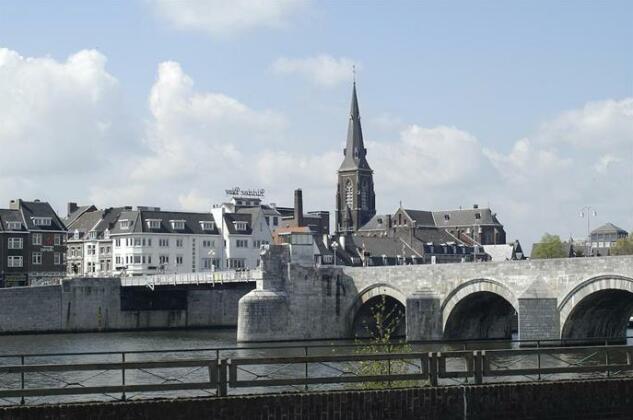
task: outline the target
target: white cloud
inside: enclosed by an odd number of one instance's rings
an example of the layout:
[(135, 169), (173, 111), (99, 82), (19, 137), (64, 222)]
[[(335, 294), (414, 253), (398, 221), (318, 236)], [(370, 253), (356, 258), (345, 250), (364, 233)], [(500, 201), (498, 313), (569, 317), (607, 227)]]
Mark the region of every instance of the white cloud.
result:
[(322, 54), (317, 56), (302, 58), (292, 58), (280, 57), (272, 64), (272, 70), (277, 74), (283, 75), (292, 74), (297, 74), (316, 84), (324, 86), (333, 86), (343, 82), (352, 80), (353, 74), (352, 70), (355, 65), (357, 69), (361, 68), (360, 64), (350, 58), (344, 57), (336, 58), (326, 54)]
[(185, 30), (192, 30), (205, 32), (214, 36), (224, 36), (260, 28), (278, 28), (286, 25), (290, 17), (307, 6), (307, 0), (204, 0), (188, 0), (184, 1), (162, 0), (148, 0), (158, 15), (177, 28)]

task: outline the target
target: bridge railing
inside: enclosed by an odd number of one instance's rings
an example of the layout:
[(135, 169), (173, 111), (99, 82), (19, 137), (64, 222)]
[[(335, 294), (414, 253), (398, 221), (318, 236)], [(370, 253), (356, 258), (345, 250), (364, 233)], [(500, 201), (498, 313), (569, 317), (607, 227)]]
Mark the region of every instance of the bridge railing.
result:
[[(461, 350), (439, 352), (403, 351), (388, 353), (368, 353), (360, 346), (313, 347), (300, 346), (246, 347), (184, 350), (13, 355), (0, 356), (0, 403), (15, 405), (93, 400), (122, 400), (164, 397), (217, 396), (245, 393), (266, 393), (284, 391), (311, 391), (327, 389), (364, 388), (379, 388), (473, 384), (589, 378), (633, 377), (633, 345), (609, 345), (578, 347), (543, 347), (523, 349)], [(268, 357), (256, 356), (267, 350), (271, 353), (289, 355)]]
[(228, 270), (224, 271), (216, 271), (189, 273), (162, 274), (139, 276), (125, 277), (121, 277), (121, 286), (146, 286), (152, 288), (159, 286), (191, 284), (221, 284), (231, 282), (242, 282), (255, 281), (262, 278), (262, 274), (261, 270), (247, 270), (241, 271)]

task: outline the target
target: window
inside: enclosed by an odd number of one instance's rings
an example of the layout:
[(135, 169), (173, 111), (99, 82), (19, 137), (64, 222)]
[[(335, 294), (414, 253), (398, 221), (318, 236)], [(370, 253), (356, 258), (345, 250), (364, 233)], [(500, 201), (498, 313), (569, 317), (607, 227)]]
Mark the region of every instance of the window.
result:
[(184, 230), (185, 226), (185, 221), (183, 220), (170, 220), (171, 226), (172, 224), (172, 229), (177, 230)]
[(95, 255), (96, 253), (96, 246), (94, 245), (87, 245), (87, 255)]
[(33, 224), (36, 226), (51, 226), (52, 218), (50, 217), (32, 217)]
[(119, 221), (120, 229), (125, 230), (129, 229), (129, 220), (125, 219)]
[(8, 256), (8, 267), (23, 267), (23, 257), (21, 256)]
[(237, 239), (236, 242), (236, 247), (239, 248), (244, 248), (248, 247), (248, 242), (247, 240)]
[(182, 265), (183, 263), (183, 256), (179, 255), (177, 256), (176, 257), (176, 264), (178, 265)]
[(450, 219), (450, 215), (448, 214), (444, 214), (444, 219), (447, 223)]
[(361, 191), (361, 206), (363, 210), (369, 209), (368, 208), (368, 186), (366, 181), (363, 181), (363, 183)]
[(80, 234), (78, 230), (76, 229), (73, 234), (73, 239), (75, 240), (79, 240), (80, 238)]
[(132, 261), (135, 264), (140, 264), (141, 262), (141, 256), (139, 255), (134, 255)]
[(23, 238), (10, 237), (8, 240), (8, 249), (23, 249)]
[(236, 269), (245, 267), (245, 259), (239, 258), (231, 258), (227, 259), (227, 264), (228, 268)]
[(58, 246), (61, 245), (62, 240), (62, 236), (56, 234), (54, 237), (54, 245)]
[(153, 239), (149, 238), (147, 240), (147, 246), (150, 247), (152, 246), (152, 240)]
[(202, 221), (200, 222), (202, 230), (209, 231), (211, 231), (215, 229), (215, 223), (212, 221)]
[(109, 229), (106, 229), (104, 232), (104, 239), (109, 239), (110, 237), (110, 233)]
[(115, 258), (115, 262), (117, 265), (122, 263), (122, 260), (120, 256), (116, 256)]
[(352, 181), (348, 179), (346, 183), (345, 190), (345, 198), (346, 206), (349, 208), (353, 208), (353, 188)]
[(8, 231), (9, 230), (21, 230), (22, 225), (21, 222), (10, 221), (6, 223)]
[(209, 240), (203, 240), (202, 243), (202, 247), (207, 248), (215, 247), (215, 241)]
[(169, 239), (164, 238), (160, 238), (159, 241), (159, 247), (169, 247)]
[(161, 224), (162, 219), (147, 219), (147, 224), (150, 229), (159, 229)]
[(89, 232), (89, 239), (97, 239), (97, 233), (96, 231), (93, 231)]
[(475, 212), (475, 219), (481, 219), (481, 215), (478, 211), (476, 214)]
[(234, 222), (236, 230), (239, 231), (246, 231), (247, 227), (247, 222), (237, 221), (235, 222)]
[(275, 216), (274, 218), (273, 216), (273, 226), (278, 226), (279, 218)]
[(35, 245), (42, 245), (42, 234), (40, 233), (34, 233), (32, 236), (32, 244)]
[(115, 245), (116, 247), (120, 247), (121, 245), (121, 239), (119, 238), (118, 237), (115, 241)]
[(168, 264), (169, 262), (169, 256), (167, 255), (160, 255), (159, 258), (159, 263), (162, 264)]
[(140, 247), (142, 243), (141, 240), (141, 238), (133, 238), (133, 245), (136, 247)]
[(181, 248), (183, 247), (183, 239), (176, 239), (176, 247)]
[(41, 265), (42, 263), (42, 254), (39, 252), (37, 252), (32, 254), (32, 264), (37, 265)]
[(54, 255), (54, 265), (61, 265), (61, 253), (57, 252), (55, 252)]

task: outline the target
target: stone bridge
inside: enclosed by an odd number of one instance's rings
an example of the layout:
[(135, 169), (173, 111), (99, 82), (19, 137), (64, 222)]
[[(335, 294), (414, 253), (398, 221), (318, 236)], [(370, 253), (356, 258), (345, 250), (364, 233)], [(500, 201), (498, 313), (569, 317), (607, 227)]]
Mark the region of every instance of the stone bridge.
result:
[(363, 334), (364, 325), (372, 320), (371, 309), (377, 303), (384, 303), (387, 313), (402, 313), (401, 331), (409, 341), (432, 339), (509, 338), (515, 331), (522, 340), (571, 338), (624, 337), (633, 309), (633, 256), (582, 258), (475, 263), (373, 267), (308, 267), (291, 262), (290, 249), (284, 246), (271, 246), (262, 259), (262, 279), (257, 281), (257, 288), (240, 299), (238, 314), (238, 341), (263, 341), (349, 338)]

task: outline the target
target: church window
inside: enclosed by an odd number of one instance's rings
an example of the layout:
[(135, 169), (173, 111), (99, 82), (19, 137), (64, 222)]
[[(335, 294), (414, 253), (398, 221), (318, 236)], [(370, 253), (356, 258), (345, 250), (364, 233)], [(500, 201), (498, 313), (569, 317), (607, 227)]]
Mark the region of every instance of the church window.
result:
[(361, 206), (363, 210), (367, 210), (368, 208), (368, 188), (367, 183), (368, 182), (364, 181), (362, 186), (361, 193)]
[(348, 208), (353, 208), (353, 188), (351, 180), (348, 180), (346, 184), (345, 191), (345, 198), (346, 204)]

